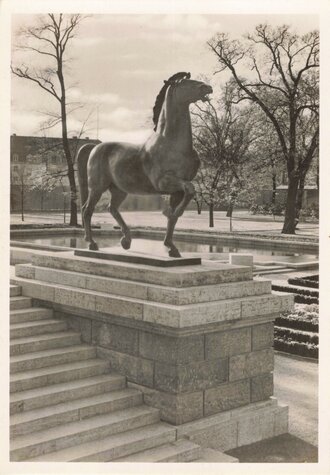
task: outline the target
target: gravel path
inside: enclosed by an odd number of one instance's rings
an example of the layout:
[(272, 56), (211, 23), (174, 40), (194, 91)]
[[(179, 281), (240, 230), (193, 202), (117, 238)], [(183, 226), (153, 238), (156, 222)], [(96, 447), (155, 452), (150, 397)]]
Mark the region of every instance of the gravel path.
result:
[(275, 360), (274, 383), (274, 394), (278, 399), (279, 403), (289, 405), (289, 433), (298, 437), (314, 445), (318, 445), (318, 363), (308, 359), (276, 353)]

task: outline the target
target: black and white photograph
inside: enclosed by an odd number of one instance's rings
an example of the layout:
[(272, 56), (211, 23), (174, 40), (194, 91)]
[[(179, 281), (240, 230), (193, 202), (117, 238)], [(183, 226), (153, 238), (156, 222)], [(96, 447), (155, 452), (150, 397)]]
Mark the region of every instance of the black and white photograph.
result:
[(327, 119), (329, 102), (329, 2), (240, 2), (180, 3), (59, 1), (1, 2), (1, 149), (2, 153), (1, 236), (3, 279), (1, 292), (3, 365), (1, 473), (144, 473), (151, 470), (161, 473), (330, 473), (329, 428), (329, 321), (327, 299), (329, 264), (327, 210), (330, 166), (326, 162), (330, 152)]

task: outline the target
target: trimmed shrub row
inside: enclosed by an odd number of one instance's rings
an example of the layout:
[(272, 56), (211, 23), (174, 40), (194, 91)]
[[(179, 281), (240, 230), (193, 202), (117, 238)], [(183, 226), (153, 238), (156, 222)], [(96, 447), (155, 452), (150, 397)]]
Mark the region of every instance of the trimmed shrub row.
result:
[(312, 321), (304, 320), (292, 315), (284, 316), (282, 315), (275, 319), (275, 326), (288, 328), (300, 330), (308, 332), (311, 332), (318, 333), (319, 326), (317, 322)]
[(319, 299), (316, 297), (307, 297), (299, 294), (295, 294), (294, 301), (295, 303), (310, 304), (317, 304), (319, 303)]
[(292, 341), (308, 343), (312, 343), (318, 346), (319, 339), (318, 334), (313, 332), (308, 332), (295, 329), (291, 329), (283, 327), (274, 327), (274, 336), (279, 339), (287, 341)]
[(312, 343), (307, 343), (292, 341), (287, 341), (279, 338), (275, 338), (274, 343), (274, 348), (277, 350), (306, 357), (314, 358), (318, 359), (318, 346)]
[(292, 285), (297, 285), (310, 288), (318, 289), (319, 287), (318, 283), (319, 281), (319, 277), (318, 275), (314, 275), (312, 276), (307, 276), (303, 278), (290, 278), (288, 279), (288, 283)]
[(295, 294), (294, 295), (294, 302), (296, 303), (309, 304), (318, 304), (319, 302), (318, 295), (318, 291), (316, 290), (310, 290), (291, 287), (287, 287), (283, 285), (272, 285), (272, 290), (277, 291), (291, 293)]

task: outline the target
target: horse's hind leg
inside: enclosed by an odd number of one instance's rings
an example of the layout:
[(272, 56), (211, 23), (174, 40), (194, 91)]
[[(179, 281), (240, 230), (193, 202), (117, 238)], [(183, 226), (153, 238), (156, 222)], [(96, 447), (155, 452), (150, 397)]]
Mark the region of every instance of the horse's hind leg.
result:
[(110, 188), (111, 196), (111, 200), (108, 209), (111, 214), (117, 222), (121, 228), (123, 235), (121, 242), (121, 246), (125, 249), (129, 249), (131, 245), (131, 237), (129, 229), (121, 215), (118, 209), (126, 197), (127, 193), (117, 188), (118, 187), (111, 186)]
[(98, 246), (96, 242), (92, 239), (91, 223), (91, 219), (96, 205), (102, 195), (102, 191), (90, 189), (87, 200), (82, 207), (82, 220), (84, 225), (85, 231), (85, 241), (89, 242), (89, 250), (98, 250)]

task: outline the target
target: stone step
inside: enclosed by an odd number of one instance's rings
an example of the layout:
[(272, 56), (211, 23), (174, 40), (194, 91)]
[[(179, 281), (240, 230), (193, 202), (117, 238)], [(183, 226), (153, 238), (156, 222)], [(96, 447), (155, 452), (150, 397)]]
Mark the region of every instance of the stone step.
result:
[(194, 463), (239, 463), (239, 460), (236, 458), (228, 455), (220, 451), (209, 448), (203, 448), (201, 452), (201, 457), (197, 458), (199, 459), (194, 460)]
[(17, 437), (11, 442), (10, 461), (16, 461), (25, 460), (59, 450), (95, 440), (99, 443), (102, 438), (155, 423), (159, 421), (159, 410), (142, 405), (133, 408), (129, 408), (104, 415), (100, 415), (76, 422), (72, 422), (38, 432)]
[(10, 402), (11, 414), (32, 410), (54, 404), (59, 404), (64, 402), (95, 395), (110, 391), (122, 389), (125, 383), (125, 379), (121, 376), (117, 374), (105, 374), (94, 376), (69, 382), (53, 384), (53, 385), (17, 392), (11, 395)]
[(58, 348), (62, 348), (68, 346), (76, 345), (81, 343), (81, 335), (79, 332), (69, 331), (63, 331), (61, 332), (49, 333), (36, 336), (25, 337), (21, 338), (13, 339), (10, 342), (10, 354), (11, 356), (24, 354), (33, 352), (37, 352), (48, 349)]
[(166, 304), (129, 297), (123, 297), (94, 291), (90, 291), (27, 279), (19, 279), (24, 293), (36, 298), (47, 300), (64, 307), (75, 307), (85, 312), (95, 311), (120, 317), (179, 328), (198, 326), (198, 325), (238, 319), (270, 314), (290, 309), (293, 305), (293, 295), (277, 295), (269, 294), (236, 298), (185, 305)]
[(92, 442), (86, 443), (56, 451), (45, 455), (30, 459), (31, 462), (47, 461), (54, 462), (80, 462), (103, 462), (116, 461), (116, 459), (134, 453), (164, 444), (175, 441), (176, 435), (175, 428), (165, 423), (160, 422), (158, 423), (137, 429), (131, 429), (126, 432), (113, 435)]
[[(27, 371), (15, 373), (10, 375), (10, 392), (15, 393), (19, 391), (24, 391), (59, 383), (64, 383), (68, 381), (73, 381), (99, 375), (104, 374), (109, 372), (109, 364), (106, 360), (95, 358), (96, 359), (91, 359), (63, 364)], [(122, 375), (122, 384), (120, 387), (125, 387), (125, 379)]]
[(94, 416), (125, 409), (126, 408), (137, 406), (142, 404), (142, 392), (132, 389), (127, 389), (114, 391), (72, 401), (44, 407), (43, 408), (15, 414), (10, 417), (10, 433), (12, 438), (22, 435), (46, 429), (70, 422), (82, 420)]
[(28, 308), (32, 306), (32, 300), (30, 297), (20, 296), (15, 296), (10, 298), (10, 310), (15, 310)]
[(67, 330), (67, 324), (64, 320), (49, 319), (44, 320), (40, 320), (16, 323), (10, 325), (10, 338), (21, 338), (23, 337), (39, 335), (47, 333), (56, 332)]
[(184, 439), (182, 439), (177, 441), (141, 451), (127, 456), (116, 459), (115, 462), (135, 463), (139, 462), (144, 463), (178, 463), (191, 462), (201, 457), (201, 447), (194, 443)]
[(226, 284), (215, 284), (181, 288), (177, 287), (166, 287), (159, 285), (137, 282), (110, 277), (95, 276), (87, 274), (64, 270), (57, 270), (34, 266), (30, 264), (24, 264), (16, 266), (16, 275), (25, 278), (34, 279), (41, 282), (50, 283), (111, 294), (115, 296), (122, 296), (178, 305), (197, 303), (256, 295), (271, 293), (271, 281), (263, 280), (253, 280), (241, 282), (234, 282)]
[(27, 308), (15, 310), (10, 311), (10, 322), (11, 324), (27, 322), (42, 320), (51, 319), (53, 315), (52, 309), (43, 308), (39, 307), (30, 307), (32, 308)]
[(47, 267), (53, 269), (58, 269), (71, 271), (93, 275), (97, 275), (107, 277), (114, 277), (118, 279), (156, 284), (164, 286), (181, 287), (188, 287), (202, 284), (207, 285), (211, 284), (244, 281), (252, 279), (252, 268), (249, 266), (238, 266), (220, 263), (212, 263), (212, 261), (203, 261), (201, 265), (192, 265), (168, 268), (162, 268), (154, 266), (111, 261), (107, 261), (95, 258), (75, 256), (73, 252), (59, 252), (53, 253), (40, 251), (32, 256), (32, 264), (39, 267)]
[(12, 356), (10, 359), (10, 369), (11, 373), (26, 371), (41, 368), (48, 366), (57, 365), (85, 359), (96, 358), (96, 348), (89, 345), (75, 345), (69, 347), (46, 350), (20, 355)]
[(10, 285), (10, 297), (13, 297), (21, 295), (21, 287), (16, 285)]

